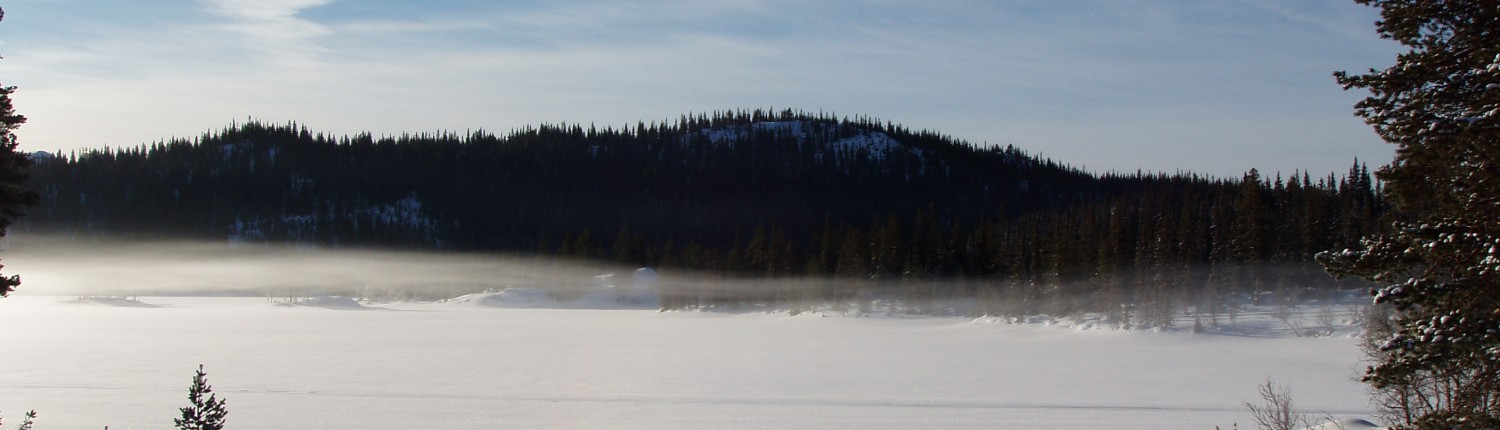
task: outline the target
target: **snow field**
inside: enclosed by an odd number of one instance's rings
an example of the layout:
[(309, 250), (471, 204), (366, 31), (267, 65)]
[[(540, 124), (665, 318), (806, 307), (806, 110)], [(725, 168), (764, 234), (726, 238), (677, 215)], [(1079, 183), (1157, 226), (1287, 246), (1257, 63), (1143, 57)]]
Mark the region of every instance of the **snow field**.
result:
[(12, 420), (28, 409), (39, 410), (38, 428), (167, 429), (186, 397), (194, 366), (204, 364), (216, 393), (228, 399), (231, 427), (264, 429), (443, 428), (688, 428), (743, 429), (774, 428), (1199, 429), (1253, 427), (1243, 405), (1268, 376), (1289, 386), (1300, 409), (1341, 418), (1373, 417), (1363, 386), (1352, 379), (1361, 367), (1355, 337), (1337, 336), (1312, 338), (1071, 329), (1060, 325), (1003, 323), (994, 319), (788, 316), (784, 314), (575, 309), (499, 309), (466, 301), (320, 306), (276, 306), (261, 298), (143, 297), (146, 307), (115, 301), (78, 303), (71, 297), (17, 295), (0, 301), (0, 347), (7, 353), (0, 375), (0, 409)]

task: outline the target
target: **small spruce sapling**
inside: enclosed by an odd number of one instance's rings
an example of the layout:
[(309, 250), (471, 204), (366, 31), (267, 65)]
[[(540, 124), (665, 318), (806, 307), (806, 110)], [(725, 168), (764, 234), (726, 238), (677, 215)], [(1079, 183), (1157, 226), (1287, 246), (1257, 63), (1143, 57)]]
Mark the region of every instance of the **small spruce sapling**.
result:
[(206, 375), (201, 364), (197, 370), (188, 397), (191, 404), (180, 409), (182, 417), (174, 420), (174, 425), (178, 428), (184, 430), (222, 430), (228, 412), (225, 406), (225, 401), (216, 397), (206, 379)]
[(23, 421), (17, 430), (32, 430), (35, 417), (36, 419), (37, 413), (34, 409), (26, 413)]
[(17, 427), (18, 430), (32, 430), (33, 428), (34, 420), (38, 414), (35, 410), (31, 410), (25, 414), (24, 419), (20, 426)]

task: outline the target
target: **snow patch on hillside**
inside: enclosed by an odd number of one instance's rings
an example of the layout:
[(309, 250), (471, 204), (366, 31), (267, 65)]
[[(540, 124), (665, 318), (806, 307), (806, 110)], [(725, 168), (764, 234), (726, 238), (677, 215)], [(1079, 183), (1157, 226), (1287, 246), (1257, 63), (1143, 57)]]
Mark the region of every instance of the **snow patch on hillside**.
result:
[(807, 121), (766, 121), (734, 126), (705, 129), (688, 136), (688, 142), (700, 137), (713, 144), (724, 145), (734, 145), (760, 134), (771, 134), (780, 139), (790, 139), (800, 146), (811, 143), (824, 145), (818, 150), (818, 160), (832, 153), (847, 157), (861, 154), (877, 160), (884, 160), (887, 155), (900, 151), (909, 151), (921, 155), (920, 150), (905, 147), (902, 143), (884, 132), (860, 129), (850, 136), (838, 125), (818, 123)]
[(388, 231), (397, 231), (420, 237), (427, 241), (441, 245), (437, 238), (438, 221), (425, 211), (423, 202), (413, 193), (400, 199), (382, 204), (364, 204), (337, 213), (330, 207), (321, 218), (318, 213), (309, 212), (284, 214), (278, 217), (263, 218), (257, 217), (242, 218), (237, 216), (226, 227), (228, 240), (232, 244), (268, 242), (273, 239), (289, 239), (295, 242), (312, 242), (320, 227), (320, 218), (350, 220), (356, 232), (367, 230)]
[(881, 158), (886, 154), (903, 149), (902, 143), (882, 132), (871, 132), (838, 140), (829, 146), (836, 151), (850, 152), (855, 151), (861, 151), (874, 157)]

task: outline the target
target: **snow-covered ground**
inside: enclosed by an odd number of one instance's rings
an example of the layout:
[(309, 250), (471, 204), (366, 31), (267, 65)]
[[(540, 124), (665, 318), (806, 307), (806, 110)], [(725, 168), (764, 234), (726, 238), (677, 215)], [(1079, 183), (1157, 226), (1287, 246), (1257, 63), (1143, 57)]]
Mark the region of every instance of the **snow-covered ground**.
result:
[(524, 291), (512, 291), (510, 299), (493, 293), (440, 302), (369, 303), (335, 297), (274, 304), (264, 298), (143, 297), (138, 300), (16, 295), (0, 302), (0, 409), (11, 424), (27, 409), (39, 410), (39, 429), (169, 429), (199, 363), (204, 364), (215, 391), (228, 400), (230, 427), (247, 429), (490, 428), (739, 429), (825, 428), (830, 429), (1173, 429), (1254, 428), (1242, 402), (1255, 400), (1256, 387), (1269, 377), (1290, 387), (1298, 408), (1343, 419), (1374, 419), (1363, 386), (1352, 379), (1363, 366), (1349, 327), (1323, 337), (1291, 337), (1268, 312), (1246, 311), (1235, 326), (1209, 334), (1114, 330), (1090, 323), (1040, 319), (1019, 324), (991, 318), (851, 317), (777, 313), (661, 312), (639, 309), (539, 309), (513, 306)]

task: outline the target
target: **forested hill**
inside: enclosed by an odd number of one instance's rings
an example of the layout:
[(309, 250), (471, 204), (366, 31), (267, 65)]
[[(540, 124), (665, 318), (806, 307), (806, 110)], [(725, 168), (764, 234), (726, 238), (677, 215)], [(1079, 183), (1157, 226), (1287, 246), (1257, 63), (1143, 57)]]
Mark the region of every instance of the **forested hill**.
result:
[(23, 231), (85, 233), (135, 239), (200, 238), (250, 242), (289, 242), (321, 246), (380, 246), (536, 253), (753, 275), (839, 274), (862, 278), (1003, 276), (1014, 279), (1085, 279), (1147, 267), (1198, 267), (1307, 261), (1315, 251), (1349, 245), (1374, 227), (1382, 208), (1367, 170), (1356, 164), (1345, 178), (1261, 177), (1254, 173), (1228, 180), (1181, 174), (1095, 175), (1010, 148), (980, 147), (939, 134), (868, 119), (845, 119), (794, 112), (735, 111), (689, 116), (617, 129), (578, 125), (545, 125), (500, 136), (482, 132), (403, 135), (398, 137), (328, 136), (299, 126), (249, 122), (201, 136), (134, 147), (37, 156), (30, 185), (44, 197), (17, 228)]

